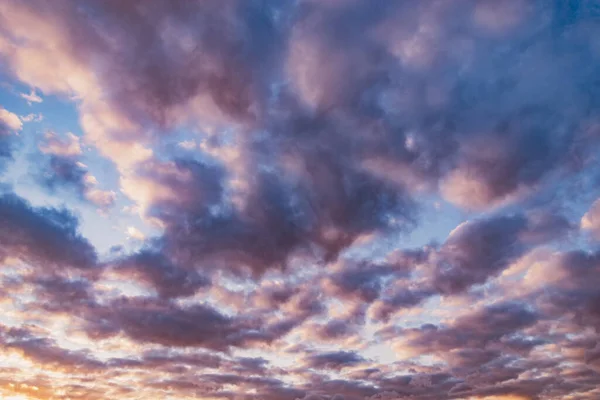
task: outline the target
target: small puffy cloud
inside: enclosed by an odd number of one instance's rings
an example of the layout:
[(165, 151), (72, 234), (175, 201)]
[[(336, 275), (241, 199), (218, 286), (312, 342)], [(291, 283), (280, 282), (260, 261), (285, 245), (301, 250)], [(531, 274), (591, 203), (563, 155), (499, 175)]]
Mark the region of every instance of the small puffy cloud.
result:
[(41, 122), (43, 119), (43, 115), (40, 113), (37, 114), (31, 113), (24, 116), (21, 116), (20, 119), (24, 122)]
[(79, 156), (82, 152), (79, 136), (69, 132), (64, 137), (52, 132), (47, 132), (44, 137), (44, 141), (39, 145), (39, 149), (45, 154), (51, 154), (59, 156)]
[(0, 173), (3, 171), (7, 163), (12, 160), (15, 143), (15, 134), (22, 129), (22, 123), (17, 115), (5, 109), (0, 106)]
[(43, 100), (35, 91), (35, 89), (32, 89), (29, 94), (25, 93), (20, 93), (20, 97), (26, 100), (29, 105), (33, 103), (39, 103), (43, 102)]
[(35, 172), (37, 180), (50, 192), (56, 192), (64, 189), (72, 191), (81, 199), (89, 202), (104, 210), (113, 206), (116, 199), (116, 194), (114, 191), (102, 190), (97, 187), (98, 183), (96, 178), (89, 172), (86, 165), (80, 162), (74, 156), (67, 156), (48, 154), (44, 169)]
[(5, 109), (0, 106), (0, 134), (8, 134), (12, 131), (16, 132), (22, 130), (22, 123), (17, 115)]
[(88, 171), (87, 165), (81, 162), (82, 151), (79, 137), (71, 133), (61, 137), (52, 131), (45, 134), (43, 142), (38, 145), (39, 149), (42, 154), (42, 159), (45, 163), (43, 169), (36, 170), (35, 174), (40, 183), (51, 192), (61, 189), (73, 190), (81, 199), (87, 201), (103, 210), (110, 208), (114, 205), (116, 198), (116, 192), (98, 188), (98, 179)]
[(116, 193), (113, 191), (105, 190), (101, 190), (94, 187), (88, 185), (84, 195), (87, 200), (98, 207), (103, 210), (107, 209), (113, 206), (115, 202), (116, 198)]
[(600, 240), (600, 199), (594, 202), (590, 208), (584, 215), (581, 220), (580, 225), (582, 229), (591, 233), (594, 238)]
[(178, 146), (184, 149), (189, 150), (193, 150), (193, 149), (197, 148), (197, 144), (195, 140), (186, 140), (188, 141), (183, 141), (178, 143)]
[(129, 226), (126, 230), (127, 237), (132, 239), (137, 240), (143, 241), (145, 239), (145, 235), (137, 228), (133, 226)]

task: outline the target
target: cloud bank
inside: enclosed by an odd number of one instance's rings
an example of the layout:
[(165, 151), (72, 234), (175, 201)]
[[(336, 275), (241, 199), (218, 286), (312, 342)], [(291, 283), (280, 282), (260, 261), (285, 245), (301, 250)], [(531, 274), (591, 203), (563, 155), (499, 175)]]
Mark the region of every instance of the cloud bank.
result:
[[(0, 3), (0, 70), (18, 90), (0, 109), (0, 303), (7, 311), (0, 324), (0, 382), (0, 396), (69, 399), (205, 398), (234, 400), (491, 399), (592, 399), (600, 396), (600, 288), (598, 158), (600, 139), (600, 7), (595, 1), (445, 0), (378, 2), (364, 0), (30, 1), (6, 0)], [(136, 239), (100, 252), (111, 233), (101, 232), (103, 224)], [(40, 110), (19, 118), (19, 102)], [(20, 173), (41, 193), (23, 190)], [(43, 137), (22, 121), (34, 121), (45, 129)], [(90, 217), (89, 204), (101, 212)]]

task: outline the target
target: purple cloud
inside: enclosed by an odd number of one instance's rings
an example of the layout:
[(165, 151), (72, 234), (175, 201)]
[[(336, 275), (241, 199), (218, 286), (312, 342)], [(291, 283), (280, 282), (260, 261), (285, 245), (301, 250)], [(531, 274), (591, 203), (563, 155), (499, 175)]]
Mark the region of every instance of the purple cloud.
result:
[[(7, 83), (0, 86), (0, 303), (5, 312), (0, 329), (0, 397), (63, 398), (83, 399), (189, 397), (246, 400), (508, 399), (600, 399), (600, 295), (597, 208), (600, 84), (600, 9), (594, 1), (442, 0), (375, 2), (366, 0), (72, 1), (0, 1), (0, 61)], [(45, 120), (32, 121), (29, 107), (38, 107)]]

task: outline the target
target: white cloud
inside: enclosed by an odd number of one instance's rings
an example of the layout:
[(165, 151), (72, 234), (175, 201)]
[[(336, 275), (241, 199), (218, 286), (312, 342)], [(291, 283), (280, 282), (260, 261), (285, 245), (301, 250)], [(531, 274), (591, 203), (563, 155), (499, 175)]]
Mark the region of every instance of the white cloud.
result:
[(29, 105), (33, 103), (39, 103), (43, 102), (43, 99), (37, 94), (36, 94), (34, 89), (33, 88), (29, 94), (25, 93), (21, 93), (20, 96), (21, 97), (26, 100)]
[(70, 132), (63, 138), (53, 132), (48, 132), (45, 136), (45, 142), (38, 147), (44, 153), (65, 156), (74, 156), (82, 154), (79, 137)]
[(32, 113), (29, 114), (24, 116), (20, 116), (21, 121), (24, 122), (40, 122), (43, 120), (43, 116), (40, 112), (39, 114)]
[(116, 198), (116, 193), (113, 191), (105, 191), (92, 187), (88, 187), (85, 193), (85, 197), (92, 203), (100, 208), (100, 209), (105, 210), (113, 206)]
[(191, 150), (195, 149), (197, 145), (195, 141), (196, 140), (191, 140), (187, 141), (183, 141), (178, 143), (178, 146), (187, 150)]
[(20, 131), (22, 128), (22, 123), (17, 115), (1, 107), (0, 108), (0, 123), (7, 126), (9, 130), (16, 131)]
[[(86, 187), (84, 195), (88, 201), (97, 206), (102, 210), (106, 210), (114, 205), (116, 198), (116, 194), (114, 191), (110, 191), (102, 190), (97, 188), (98, 182), (97, 178), (89, 172), (84, 176), (84, 182)], [(77, 164), (84, 168), (88, 168), (84, 163), (78, 162)]]
[(139, 230), (136, 228), (132, 226), (129, 226), (126, 231), (128, 238), (138, 240), (143, 240), (145, 239), (145, 235)]

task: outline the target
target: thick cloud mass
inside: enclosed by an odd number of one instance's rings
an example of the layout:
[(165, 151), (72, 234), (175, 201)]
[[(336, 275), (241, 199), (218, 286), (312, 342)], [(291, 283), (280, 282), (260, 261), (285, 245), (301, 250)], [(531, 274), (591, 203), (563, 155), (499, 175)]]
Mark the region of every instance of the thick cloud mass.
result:
[(0, 375), (0, 398), (77, 399), (201, 398), (239, 400), (489, 399), (576, 400), (600, 398), (600, 202), (598, 193), (600, 137), (600, 4), (595, 0), (293, 0), (184, 0), (28, 1), (0, 1), (0, 74), (8, 81), (0, 86)]
[(0, 259), (4, 261), (8, 258), (16, 258), (35, 265), (44, 270), (71, 268), (93, 268), (96, 262), (96, 252), (89, 242), (78, 233), (77, 218), (66, 210), (50, 208), (33, 208), (21, 198), (11, 193), (0, 196), (0, 219), (2, 223), (0, 230)]

